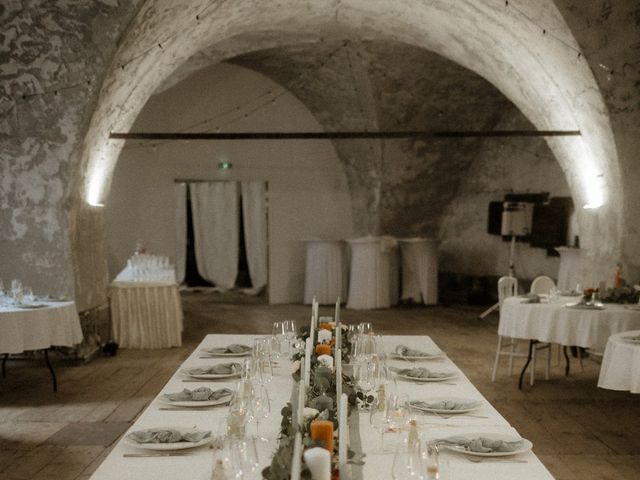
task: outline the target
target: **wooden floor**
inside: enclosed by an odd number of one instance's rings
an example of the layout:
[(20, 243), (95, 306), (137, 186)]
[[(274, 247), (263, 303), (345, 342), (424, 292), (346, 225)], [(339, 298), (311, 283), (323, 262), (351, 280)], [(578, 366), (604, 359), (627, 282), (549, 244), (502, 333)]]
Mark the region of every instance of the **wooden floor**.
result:
[[(48, 371), (41, 364), (15, 361), (8, 362), (8, 378), (0, 381), (0, 478), (4, 480), (48, 479), (65, 480), (89, 478), (123, 432), (154, 397), (179, 365), (207, 333), (270, 333), (272, 321), (286, 319), (307, 320), (310, 308), (299, 306), (268, 306), (253, 302), (241, 304), (222, 303), (220, 294), (190, 294), (183, 296), (185, 312), (185, 342), (182, 348), (149, 351), (121, 350), (115, 358), (99, 358), (86, 365), (73, 366), (57, 363), (59, 393), (52, 393)], [(520, 433), (534, 443), (534, 450), (558, 479), (640, 479), (640, 396), (597, 389), (598, 364), (587, 360), (583, 372), (574, 360), (570, 378), (563, 377), (563, 365), (557, 364), (554, 350), (551, 381), (543, 381), (541, 364), (536, 386), (518, 392), (515, 376), (508, 377), (504, 368), (495, 384), (489, 381), (495, 348), (497, 316), (477, 321), (478, 309), (469, 307), (417, 307), (361, 312), (343, 310), (343, 319), (347, 322), (371, 321), (376, 331), (386, 334), (429, 334), (445, 350), (480, 390)]]

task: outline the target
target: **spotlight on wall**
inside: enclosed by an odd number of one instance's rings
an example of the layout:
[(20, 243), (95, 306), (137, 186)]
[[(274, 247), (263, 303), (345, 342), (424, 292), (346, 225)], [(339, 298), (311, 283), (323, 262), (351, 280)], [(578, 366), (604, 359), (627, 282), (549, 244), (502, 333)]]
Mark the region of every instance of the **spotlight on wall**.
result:
[(221, 170), (228, 170), (232, 168), (232, 163), (228, 161), (220, 161), (218, 164), (218, 169)]

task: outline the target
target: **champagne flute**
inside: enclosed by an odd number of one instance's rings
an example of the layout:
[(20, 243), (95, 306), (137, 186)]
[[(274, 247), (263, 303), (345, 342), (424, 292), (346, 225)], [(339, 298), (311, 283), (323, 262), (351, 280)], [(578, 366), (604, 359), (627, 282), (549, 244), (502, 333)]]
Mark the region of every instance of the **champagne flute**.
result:
[(260, 435), (260, 420), (268, 418), (268, 417), (271, 412), (270, 401), (267, 389), (264, 384), (258, 384), (254, 389), (252, 398), (251, 415), (256, 424), (256, 438), (261, 441), (268, 442), (270, 441), (268, 439)]

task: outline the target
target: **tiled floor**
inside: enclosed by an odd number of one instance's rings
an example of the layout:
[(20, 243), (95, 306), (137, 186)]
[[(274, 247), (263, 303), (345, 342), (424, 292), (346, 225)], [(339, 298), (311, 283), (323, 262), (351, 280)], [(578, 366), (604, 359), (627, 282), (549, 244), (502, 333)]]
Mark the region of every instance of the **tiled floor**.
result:
[[(55, 395), (51, 390), (50, 378), (44, 366), (32, 363), (8, 362), (8, 379), (0, 380), (0, 478), (7, 480), (46, 479), (67, 480), (88, 478), (120, 435), (157, 393), (177, 367), (206, 333), (270, 333), (272, 321), (282, 319), (305, 321), (309, 315), (309, 307), (221, 303), (221, 296), (212, 294), (185, 294), (184, 299), (186, 329), (183, 348), (149, 351), (123, 350), (114, 358), (99, 358), (86, 365), (68, 367), (56, 362), (60, 391)], [(429, 307), (360, 312), (343, 310), (343, 319), (347, 322), (370, 321), (380, 333), (429, 334), (464, 371), (481, 391), (522, 435), (533, 441), (535, 451), (556, 477), (562, 479), (640, 479), (640, 397), (626, 393), (601, 390), (596, 387), (598, 365), (587, 360), (583, 372), (574, 360), (572, 376), (563, 377), (563, 365), (557, 363), (554, 349), (551, 381), (542, 380), (542, 364), (535, 387), (518, 391), (515, 376), (509, 378), (503, 371), (495, 383), (489, 381), (495, 347), (497, 316), (477, 321), (478, 308), (467, 307)]]

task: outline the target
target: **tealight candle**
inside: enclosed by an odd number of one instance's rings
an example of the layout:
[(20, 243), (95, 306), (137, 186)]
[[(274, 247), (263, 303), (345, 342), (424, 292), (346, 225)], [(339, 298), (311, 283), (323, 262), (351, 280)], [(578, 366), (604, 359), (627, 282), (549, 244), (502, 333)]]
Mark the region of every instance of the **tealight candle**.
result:
[(310, 425), (310, 435), (313, 440), (318, 440), (322, 442), (325, 449), (327, 449), (331, 454), (333, 451), (333, 422), (326, 420), (313, 420)]

